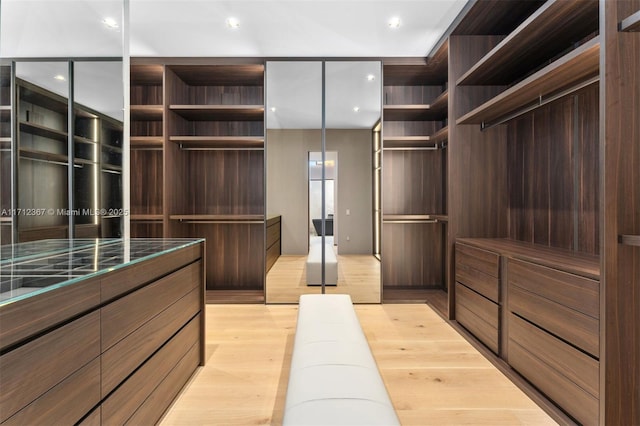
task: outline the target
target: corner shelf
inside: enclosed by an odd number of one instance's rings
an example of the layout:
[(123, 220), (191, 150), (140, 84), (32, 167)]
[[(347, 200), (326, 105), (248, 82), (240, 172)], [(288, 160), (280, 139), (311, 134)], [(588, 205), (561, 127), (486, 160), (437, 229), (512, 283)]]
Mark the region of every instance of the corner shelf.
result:
[(264, 105), (170, 105), (169, 109), (187, 120), (198, 121), (262, 121), (264, 118)]
[(130, 148), (163, 148), (163, 136), (130, 136)]
[(634, 13), (628, 17), (622, 20), (619, 25), (619, 30), (623, 32), (640, 32), (640, 10)]
[(424, 136), (386, 136), (383, 138), (384, 146), (383, 150), (389, 150), (405, 148), (409, 149), (412, 148), (428, 148), (437, 149), (445, 147), (439, 144), (448, 140), (448, 126), (445, 126), (432, 135)]
[(543, 96), (552, 94), (557, 91), (598, 76), (599, 66), (599, 37), (596, 37), (547, 66), (456, 120), (456, 124), (481, 124), (491, 122), (507, 115), (512, 112), (535, 103)]
[(164, 105), (130, 105), (130, 115), (132, 120), (137, 120), (158, 121), (162, 120), (163, 114)]
[(228, 149), (264, 149), (264, 137), (260, 136), (255, 137), (247, 136), (171, 136), (169, 140), (182, 146), (192, 148), (205, 148)]
[(67, 142), (68, 134), (65, 132), (53, 129), (37, 124), (29, 122), (20, 122), (20, 131), (30, 134), (56, 140), (63, 142)]
[(458, 79), (456, 85), (508, 85), (528, 70), (535, 69), (540, 64), (557, 55), (587, 34), (595, 32), (598, 28), (598, 2), (593, 0), (586, 1), (574, 0), (549, 0), (543, 5), (494, 48)]

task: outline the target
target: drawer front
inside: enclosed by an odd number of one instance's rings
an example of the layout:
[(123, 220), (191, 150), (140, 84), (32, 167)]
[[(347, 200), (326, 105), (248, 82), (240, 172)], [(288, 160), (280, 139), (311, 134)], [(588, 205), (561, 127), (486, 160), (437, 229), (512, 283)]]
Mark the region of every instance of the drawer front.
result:
[(280, 241), (277, 241), (276, 244), (272, 245), (267, 251), (266, 258), (266, 271), (268, 272), (272, 267), (275, 263), (279, 257), (281, 253), (281, 250)]
[[(599, 320), (549, 298), (555, 293), (568, 293), (575, 287), (569, 286), (565, 289), (555, 290), (547, 289), (550, 284), (540, 282), (542, 273), (548, 274), (547, 268), (516, 261), (509, 260), (508, 273), (508, 302), (510, 312), (515, 313), (557, 336), (595, 356), (599, 357)], [(563, 283), (555, 281), (556, 287), (562, 287)]]
[(473, 334), (493, 351), (499, 353), (499, 341), (498, 337), (499, 321), (499, 309), (498, 305), (469, 289), (460, 283), (456, 283), (456, 296), (455, 300), (456, 312), (456, 320)]
[(266, 247), (268, 248), (270, 247), (280, 239), (281, 230), (280, 229), (280, 222), (276, 222), (276, 223), (267, 227), (266, 232)]
[(599, 364), (596, 360), (529, 323), (510, 313), (509, 320), (509, 338), (508, 342), (509, 364), (560, 406), (579, 421), (586, 425), (598, 423), (599, 374)]
[(187, 266), (102, 308), (102, 349), (105, 351), (119, 341), (143, 325), (152, 318), (202, 283), (202, 263), (198, 261)]
[(202, 257), (203, 244), (199, 244), (181, 249), (174, 252), (168, 253), (144, 262), (138, 265), (133, 265), (113, 272), (108, 274), (102, 279), (101, 286), (101, 300), (104, 302), (115, 298), (130, 291), (164, 276)]
[(600, 312), (599, 298), (600, 300), (599, 282), (594, 280), (527, 262), (513, 259), (508, 260), (508, 279), (509, 283), (545, 298), (599, 320)]
[(201, 297), (201, 292), (200, 288), (196, 288), (141, 327), (116, 344), (102, 355), (102, 397), (106, 396), (110, 392), (195, 315), (200, 311)]
[(467, 245), (463, 243), (456, 243), (456, 267), (461, 266), (465, 266), (483, 273), (487, 275), (499, 278), (499, 272), (500, 258), (499, 254), (492, 252)]
[(102, 403), (102, 424), (124, 424), (138, 409), (179, 362), (194, 346), (198, 349), (200, 316), (193, 319), (177, 334), (151, 358), (144, 364), (120, 386)]
[(100, 355), (100, 311), (95, 311), (1, 356), (0, 361), (1, 374), (0, 379), (0, 422), (5, 420), (55, 386), (82, 367)]
[(499, 303), (499, 282), (498, 278), (486, 274), (473, 269), (464, 264), (461, 265), (456, 262), (456, 280), (481, 294), (496, 303)]
[(2, 426), (46, 425), (51, 424), (75, 424), (100, 401), (100, 358), (95, 359), (77, 371), (7, 420)]

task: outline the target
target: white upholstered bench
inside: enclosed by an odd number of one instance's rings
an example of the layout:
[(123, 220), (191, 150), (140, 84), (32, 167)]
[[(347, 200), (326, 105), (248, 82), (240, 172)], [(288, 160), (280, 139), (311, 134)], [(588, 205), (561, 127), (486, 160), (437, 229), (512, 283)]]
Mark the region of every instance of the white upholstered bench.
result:
[[(311, 240), (306, 266), (307, 285), (322, 285), (322, 242), (314, 240)], [(338, 270), (337, 259), (333, 250), (331, 243), (325, 243), (325, 285), (337, 285), (338, 275)]]
[(283, 421), (284, 425), (396, 425), (400, 424), (356, 315), (349, 295), (315, 295), (301, 295)]

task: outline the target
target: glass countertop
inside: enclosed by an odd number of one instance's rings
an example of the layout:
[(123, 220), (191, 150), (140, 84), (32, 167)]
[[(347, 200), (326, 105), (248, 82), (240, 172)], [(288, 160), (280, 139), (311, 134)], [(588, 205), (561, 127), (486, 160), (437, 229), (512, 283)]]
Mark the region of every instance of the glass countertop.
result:
[(54, 239), (0, 246), (0, 307), (24, 299), (92, 277), (114, 270), (204, 241), (201, 239)]

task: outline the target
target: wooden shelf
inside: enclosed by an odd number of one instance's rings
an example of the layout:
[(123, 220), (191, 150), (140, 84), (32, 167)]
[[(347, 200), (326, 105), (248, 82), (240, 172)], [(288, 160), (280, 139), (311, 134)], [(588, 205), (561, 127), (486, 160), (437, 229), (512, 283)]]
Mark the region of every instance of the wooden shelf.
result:
[(130, 220), (135, 221), (159, 221), (163, 220), (164, 215), (160, 214), (134, 214), (130, 215)]
[(171, 66), (171, 70), (185, 83), (192, 86), (262, 86), (264, 83), (264, 64), (233, 64), (231, 65), (177, 65)]
[(620, 31), (627, 32), (640, 32), (640, 10), (634, 13), (620, 22), (619, 27)]
[(20, 101), (24, 101), (59, 113), (66, 116), (68, 112), (68, 102), (67, 98), (61, 96), (47, 91), (47, 95), (43, 93), (44, 89), (41, 88), (23, 80), (18, 79), (20, 86), (19, 97), (20, 95)]
[(65, 132), (49, 128), (41, 125), (28, 122), (20, 122), (20, 131), (34, 135), (51, 139), (57, 140), (62, 142), (66, 142), (69, 135)]
[(138, 85), (157, 86), (162, 85), (163, 77), (163, 65), (149, 64), (147, 65), (131, 65), (130, 73), (131, 83), (133, 85)]
[(170, 110), (176, 113), (187, 120), (198, 121), (264, 121), (264, 105), (169, 105)]
[(443, 142), (448, 140), (448, 126), (445, 126), (439, 130), (434, 134), (430, 137), (433, 142)]
[(640, 235), (620, 235), (619, 238), (619, 243), (625, 245), (633, 246), (637, 246), (640, 247)]
[(598, 31), (598, 2), (593, 0), (549, 0), (535, 12), (494, 48), (458, 79), (457, 85), (506, 85), (511, 83), (526, 74), (529, 70), (537, 68), (589, 34)]
[(432, 103), (430, 108), (434, 111), (444, 111), (446, 115), (448, 104), (448, 90), (446, 90), (438, 96)]
[(49, 162), (62, 163), (66, 163), (61, 165), (66, 165), (69, 160), (67, 155), (61, 154), (50, 153), (31, 149), (22, 148), (19, 150), (21, 158), (46, 161)]
[(163, 148), (163, 136), (130, 136), (130, 144), (131, 148)]
[(6, 122), (10, 121), (11, 111), (11, 106), (9, 105), (0, 105), (0, 121), (2, 121)]
[(228, 149), (264, 149), (264, 137), (260, 136), (256, 137), (244, 136), (171, 136), (169, 140), (174, 143), (180, 144), (185, 147), (202, 147)]
[(13, 218), (9, 216), (4, 216), (6, 217), (0, 217), (0, 223), (11, 223), (13, 220)]
[(170, 215), (170, 220), (193, 221), (202, 221), (231, 222), (247, 222), (264, 221), (264, 215), (232, 215), (234, 214), (226, 215), (199, 215)]
[(78, 143), (82, 143), (95, 145), (97, 142), (87, 138), (79, 136), (74, 135), (74, 142)]
[(448, 216), (439, 214), (427, 214), (423, 215), (383, 215), (383, 223), (416, 223), (425, 222), (427, 223), (435, 221), (440, 222), (448, 222)]
[(161, 121), (163, 117), (163, 105), (130, 105), (130, 115), (132, 120), (153, 121)]
[(420, 120), (424, 121), (441, 120), (446, 118), (447, 110), (438, 109), (434, 110), (430, 104), (423, 104), (419, 105), (384, 105), (384, 121), (416, 121)]
[(448, 40), (445, 40), (432, 57), (426, 58), (391, 58), (385, 59), (383, 64), (384, 82), (386, 86), (438, 85), (444, 85), (447, 81), (448, 57)]
[(456, 124), (476, 124), (489, 123), (519, 109), (536, 104), (540, 98), (587, 80), (598, 75), (599, 67), (599, 38), (595, 38), (586, 43), (510, 88), (463, 116), (457, 119)]
[(118, 172), (122, 172), (122, 168), (123, 167), (119, 166), (108, 164), (103, 163), (101, 166), (102, 170), (105, 170)]
[(448, 140), (448, 126), (445, 126), (432, 135), (426, 136), (387, 136), (383, 138), (384, 144), (384, 150), (404, 148), (442, 148), (441, 142), (444, 142)]

